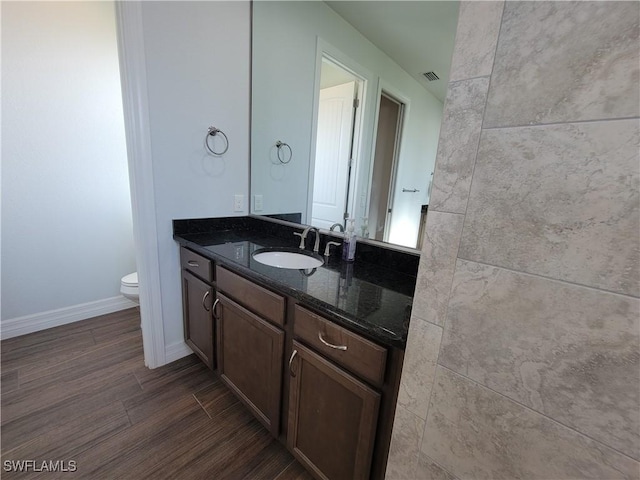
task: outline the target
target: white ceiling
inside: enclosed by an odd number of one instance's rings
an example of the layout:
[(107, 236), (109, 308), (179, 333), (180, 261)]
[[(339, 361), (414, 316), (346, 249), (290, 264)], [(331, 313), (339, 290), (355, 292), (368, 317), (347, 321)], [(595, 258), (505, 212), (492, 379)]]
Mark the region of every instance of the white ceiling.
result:
[[(459, 1), (342, 1), (325, 1), (329, 6), (396, 62), (422, 85), (443, 102), (445, 98), (457, 22)], [(433, 70), (441, 79), (430, 83), (421, 74)]]

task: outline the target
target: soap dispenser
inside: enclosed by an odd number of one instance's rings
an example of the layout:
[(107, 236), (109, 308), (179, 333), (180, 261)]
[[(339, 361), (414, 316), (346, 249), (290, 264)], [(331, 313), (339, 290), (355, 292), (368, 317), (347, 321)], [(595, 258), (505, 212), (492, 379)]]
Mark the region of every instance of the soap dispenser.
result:
[(355, 219), (349, 219), (349, 225), (344, 235), (343, 247), (342, 252), (342, 261), (353, 262), (355, 258), (356, 243), (355, 228), (354, 223)]

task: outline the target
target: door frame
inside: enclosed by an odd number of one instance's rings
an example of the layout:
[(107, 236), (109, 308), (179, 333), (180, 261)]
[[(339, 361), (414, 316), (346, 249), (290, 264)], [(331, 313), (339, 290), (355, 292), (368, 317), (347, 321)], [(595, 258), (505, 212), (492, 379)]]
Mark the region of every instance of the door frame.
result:
[(393, 209), (393, 203), (395, 198), (397, 178), (397, 174), (399, 166), (402, 149), (403, 138), (405, 134), (404, 127), (410, 114), (410, 103), (409, 98), (391, 84), (380, 78), (378, 84), (376, 91), (376, 97), (374, 123), (372, 139), (371, 154), (372, 161), (369, 173), (368, 180), (366, 211), (368, 212), (370, 207), (369, 203), (371, 192), (373, 176), (373, 162), (375, 158), (375, 153), (380, 106), (380, 101), (382, 94), (400, 105), (399, 120), (396, 129), (396, 139), (394, 150), (389, 192), (387, 203), (383, 241), (388, 243), (393, 212), (389, 213), (389, 208)]
[(160, 270), (153, 176), (151, 141), (143, 30), (142, 7), (141, 2), (115, 2), (118, 46), (124, 117), (132, 207), (132, 212), (136, 262), (139, 279), (139, 296), (144, 358), (145, 365), (152, 368), (166, 364), (166, 348), (164, 340), (163, 310), (160, 295)]
[(310, 222), (312, 217), (314, 176), (315, 170), (315, 156), (317, 141), (318, 118), (322, 63), (323, 57), (353, 75), (359, 85), (358, 90), (359, 107), (354, 117), (355, 125), (353, 139), (353, 162), (349, 179), (349, 192), (347, 200), (347, 209), (350, 213), (352, 218), (357, 217), (355, 192), (358, 186), (358, 175), (362, 158), (366, 158), (367, 152), (365, 146), (368, 145), (366, 124), (368, 123), (366, 116), (369, 110), (371, 85), (373, 74), (339, 50), (318, 36), (316, 44), (316, 61), (314, 85), (314, 92), (309, 157), (308, 184), (308, 193), (306, 215), (307, 221)]

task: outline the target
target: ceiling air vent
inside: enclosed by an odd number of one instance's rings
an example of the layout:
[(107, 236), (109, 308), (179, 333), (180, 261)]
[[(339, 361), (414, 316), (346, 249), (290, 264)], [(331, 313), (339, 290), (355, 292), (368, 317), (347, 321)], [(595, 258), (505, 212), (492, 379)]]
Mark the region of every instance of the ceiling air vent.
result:
[(439, 80), (439, 77), (435, 72), (431, 71), (429, 72), (423, 73), (424, 77), (429, 81), (434, 81)]

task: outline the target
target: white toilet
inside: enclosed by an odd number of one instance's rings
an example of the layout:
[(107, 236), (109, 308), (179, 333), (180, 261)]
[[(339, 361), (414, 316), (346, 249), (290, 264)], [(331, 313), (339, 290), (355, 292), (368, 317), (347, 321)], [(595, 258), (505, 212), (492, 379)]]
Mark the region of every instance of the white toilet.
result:
[(129, 299), (138, 304), (139, 304), (138, 274), (135, 272), (124, 276), (121, 280), (121, 287), (120, 291), (123, 296)]

